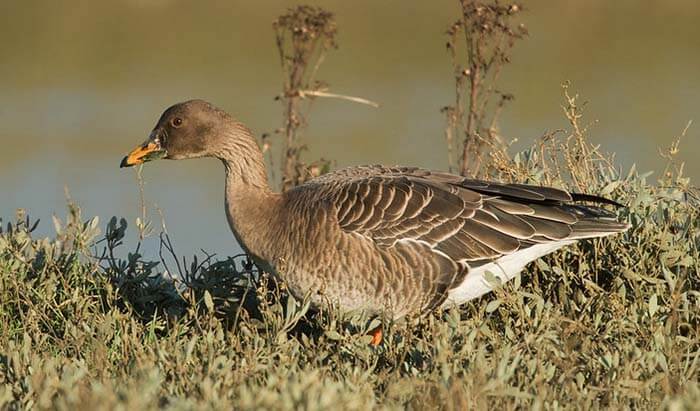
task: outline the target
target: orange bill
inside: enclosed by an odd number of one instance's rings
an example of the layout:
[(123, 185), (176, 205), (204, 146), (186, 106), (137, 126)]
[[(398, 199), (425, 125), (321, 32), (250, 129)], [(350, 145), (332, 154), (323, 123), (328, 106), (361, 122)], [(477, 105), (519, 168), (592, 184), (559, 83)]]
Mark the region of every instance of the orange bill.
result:
[(120, 167), (128, 167), (143, 163), (150, 160), (161, 157), (164, 152), (157, 143), (149, 141), (131, 151), (121, 162)]

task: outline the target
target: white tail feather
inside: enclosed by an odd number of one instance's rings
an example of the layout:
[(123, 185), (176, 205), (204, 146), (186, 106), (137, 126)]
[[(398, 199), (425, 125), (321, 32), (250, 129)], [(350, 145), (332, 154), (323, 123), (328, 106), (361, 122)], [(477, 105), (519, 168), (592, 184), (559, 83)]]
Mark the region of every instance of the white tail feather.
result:
[(502, 257), (492, 262), (470, 270), (462, 283), (448, 292), (448, 296), (442, 307), (447, 307), (461, 304), (472, 299), (479, 297), (493, 290), (494, 286), (486, 280), (486, 272), (489, 272), (500, 279), (502, 284), (514, 278), (529, 262), (533, 261), (562, 247), (575, 242), (574, 240), (565, 240), (563, 241), (535, 245), (530, 247)]

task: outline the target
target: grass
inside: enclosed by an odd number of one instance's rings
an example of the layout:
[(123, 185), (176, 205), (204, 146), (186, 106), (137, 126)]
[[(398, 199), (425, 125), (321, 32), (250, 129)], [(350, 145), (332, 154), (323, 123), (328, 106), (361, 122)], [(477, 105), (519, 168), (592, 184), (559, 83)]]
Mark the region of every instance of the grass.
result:
[(508, 158), (503, 152), (494, 153), (493, 177), (573, 187), (586, 176), (587, 191), (606, 194), (630, 205), (620, 215), (633, 226), (626, 234), (577, 244), (530, 265), (525, 274), (491, 294), (452, 311), (435, 313), (423, 319), (388, 325), (385, 344), (373, 349), (363, 331), (374, 325), (333, 312), (312, 313), (304, 302), (286, 297), (284, 287), (258, 274), (242, 255), (219, 262), (206, 257), (187, 262), (171, 253), (168, 237), (162, 234), (161, 258), (151, 262), (136, 250), (126, 253), (121, 241), (129, 232), (125, 221), (114, 218), (101, 230), (98, 218), (83, 220), (78, 207), (70, 204), (66, 223), (56, 220), (56, 238), (33, 238), (31, 221), (23, 215), (2, 224), (0, 251), (0, 406), (7, 409), (46, 408), (306, 409), (541, 408), (693, 408), (700, 400), (700, 251), (700, 200), (674, 158), (677, 144), (668, 151), (669, 167), (656, 185), (632, 169), (621, 176), (598, 150), (587, 143), (574, 97), (565, 108), (573, 120), (569, 135), (547, 136), (531, 149)]

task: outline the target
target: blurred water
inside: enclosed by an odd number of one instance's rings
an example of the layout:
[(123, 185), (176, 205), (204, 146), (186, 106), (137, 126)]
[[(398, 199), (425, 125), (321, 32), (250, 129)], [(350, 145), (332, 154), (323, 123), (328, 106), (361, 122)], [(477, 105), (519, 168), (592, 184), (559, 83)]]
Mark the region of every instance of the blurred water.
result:
[[(270, 21), (294, 3), (277, 1), (258, 3), (227, 1), (128, 0), (119, 2), (51, 1), (3, 2), (0, 6), (0, 140), (0, 217), (11, 217), (20, 206), (43, 220), (39, 234), (53, 234), (50, 215), (65, 215), (65, 187), (87, 216), (100, 215), (105, 223), (111, 215), (125, 216), (131, 224), (139, 213), (138, 189), (133, 170), (119, 170), (118, 163), (124, 154), (147, 135), (163, 109), (175, 102), (195, 97), (208, 99), (243, 120), (258, 134), (271, 131), (281, 124), (281, 107), (272, 99), (282, 84)], [(517, 96), (502, 117), (503, 135), (520, 139), (520, 147), (546, 132), (564, 127), (560, 82), (570, 80), (588, 103), (588, 120), (600, 120), (592, 129), (593, 138), (606, 150), (615, 151), (624, 168), (636, 162), (641, 169), (659, 171), (663, 166), (656, 147), (665, 146), (698, 114), (700, 99), (700, 3), (692, 1), (526, 1), (529, 11), (523, 17), (531, 36), (516, 47), (511, 65), (503, 72), (503, 87)], [(352, 1), (314, 1), (337, 14), (340, 48), (330, 54), (319, 75), (337, 92), (365, 97), (382, 103), (379, 109), (332, 100), (316, 101), (305, 141), (311, 146), (307, 158), (323, 157), (335, 160), (339, 166), (362, 163), (406, 164), (445, 169), (446, 163), (439, 108), (452, 101), (451, 69), (444, 48), (444, 30), (456, 17), (457, 1)], [(149, 164), (144, 170), (149, 213), (158, 222), (155, 205), (163, 210), (168, 228), (179, 251), (187, 255), (201, 248), (226, 256), (236, 252), (223, 212), (223, 173), (217, 161), (194, 160), (175, 163), (166, 161)], [(681, 158), (690, 161), (700, 148), (697, 126), (692, 126), (681, 146)], [(686, 169), (696, 181), (700, 176), (700, 164), (691, 160)]]

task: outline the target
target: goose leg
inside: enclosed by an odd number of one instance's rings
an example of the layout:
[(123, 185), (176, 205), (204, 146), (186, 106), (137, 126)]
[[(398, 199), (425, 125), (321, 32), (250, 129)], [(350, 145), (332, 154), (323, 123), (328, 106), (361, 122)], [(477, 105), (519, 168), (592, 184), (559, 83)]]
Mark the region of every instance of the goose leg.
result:
[(368, 335), (371, 335), (372, 337), (370, 344), (375, 347), (379, 345), (382, 341), (383, 334), (382, 329), (382, 325), (379, 325), (379, 326), (370, 331), (369, 331)]

